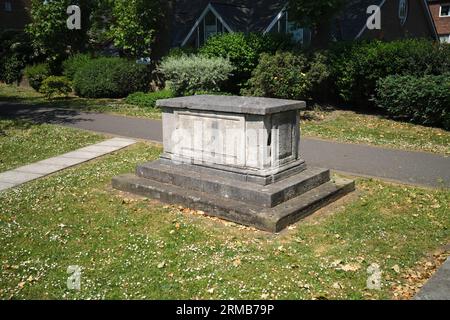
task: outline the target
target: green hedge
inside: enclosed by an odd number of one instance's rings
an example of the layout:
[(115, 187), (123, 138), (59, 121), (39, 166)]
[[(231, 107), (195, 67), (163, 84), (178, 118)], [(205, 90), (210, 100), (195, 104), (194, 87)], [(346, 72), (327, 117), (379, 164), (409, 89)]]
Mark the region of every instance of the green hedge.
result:
[(166, 99), (174, 97), (174, 93), (170, 90), (166, 89), (164, 90), (146, 93), (142, 92), (137, 92), (130, 95), (126, 98), (125, 102), (129, 104), (134, 105), (145, 108), (156, 108), (156, 101), (162, 99)]
[(83, 54), (79, 53), (72, 56), (65, 60), (62, 65), (63, 71), (64, 76), (65, 76), (71, 81), (73, 81), (76, 73), (79, 70), (86, 64), (90, 61), (92, 60), (89, 54)]
[(269, 34), (263, 35), (259, 33), (251, 33), (247, 34), (241, 33), (225, 33), (210, 38), (203, 47), (200, 48), (199, 53), (208, 57), (221, 57), (229, 59), (235, 68), (234, 74), (230, 82), (235, 84), (234, 88), (230, 88), (235, 91), (244, 86), (250, 77), (252, 72), (258, 64), (259, 58), (262, 53), (274, 53), (279, 50), (290, 49), (292, 46), (291, 38), (278, 34)]
[(274, 55), (262, 54), (259, 64), (253, 73), (253, 77), (249, 80), (249, 88), (242, 91), (244, 95), (262, 96), (266, 97), (290, 99), (297, 99), (306, 100), (314, 97), (318, 97), (322, 87), (329, 75), (327, 67), (325, 64), (327, 58), (323, 55), (318, 53), (312, 56), (308, 56), (304, 54), (297, 54), (289, 52), (279, 52)]
[(418, 123), (427, 125), (440, 126), (448, 130), (450, 129), (450, 72), (439, 76), (428, 75), (421, 77), (415, 77), (410, 75), (404, 76), (390, 76), (378, 82), (375, 101), (378, 106), (388, 111), (391, 115), (409, 120)]
[(68, 94), (72, 92), (71, 84), (69, 80), (65, 77), (59, 76), (50, 76), (43, 81), (41, 86), (39, 92), (45, 95), (49, 99), (60, 96), (66, 97)]
[(173, 56), (164, 59), (159, 68), (169, 86), (174, 92), (178, 96), (195, 94), (196, 92), (203, 91), (217, 92), (222, 91), (228, 80), (234, 68), (227, 59), (218, 57), (210, 58), (203, 56), (193, 55), (191, 56)]
[(398, 41), (388, 42), (374, 41), (368, 42), (338, 43), (329, 50), (329, 63), (334, 81), (335, 93), (346, 102), (366, 105), (374, 95), (377, 81), (391, 75), (422, 75), (427, 74), (438, 75), (450, 70), (450, 46), (437, 44), (431, 41), (425, 40), (410, 39)]
[(40, 88), (43, 81), (51, 75), (50, 73), (50, 69), (48, 65), (49, 64), (42, 63), (40, 64), (33, 65), (31, 66), (27, 66), (24, 71), (24, 75), (26, 76), (30, 85), (34, 90), (39, 91)]
[(73, 83), (76, 94), (82, 97), (93, 98), (122, 98), (127, 96), (131, 93), (139, 91), (148, 91), (150, 79), (150, 71), (147, 66), (139, 65), (132, 61), (120, 58), (107, 58), (105, 57), (92, 60), (84, 64), (75, 74)]

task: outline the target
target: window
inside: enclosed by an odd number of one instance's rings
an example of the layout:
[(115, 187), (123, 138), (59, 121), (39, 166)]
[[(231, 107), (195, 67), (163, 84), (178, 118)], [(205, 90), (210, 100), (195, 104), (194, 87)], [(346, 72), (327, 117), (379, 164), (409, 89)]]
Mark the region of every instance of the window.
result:
[(447, 5), (441, 5), (440, 10), (440, 17), (450, 17), (450, 4), (445, 4)]
[(400, 22), (402, 25), (406, 22), (408, 15), (408, 0), (399, 0), (399, 16)]
[(225, 33), (229, 31), (227, 29), (218, 17), (210, 10), (208, 10), (198, 25), (195, 31), (196, 36), (195, 45), (198, 47), (202, 46), (209, 38), (215, 35), (221, 33)]
[(217, 34), (218, 30), (217, 29), (217, 19), (215, 15), (210, 11), (209, 11), (205, 17), (204, 19), (205, 37), (205, 41), (209, 39), (208, 38), (216, 34)]
[(280, 14), (278, 21), (276, 22), (268, 32), (271, 33), (286, 33), (291, 34), (294, 41), (298, 43), (304, 43), (308, 42), (307, 35), (308, 37), (307, 30), (299, 27), (296, 23), (289, 21), (287, 12), (283, 12), (285, 13)]
[(446, 35), (441, 35), (440, 38), (440, 42), (443, 43), (450, 43), (450, 34)]
[(11, 1), (5, 1), (4, 6), (4, 10), (7, 12), (11, 12), (12, 10), (12, 5)]

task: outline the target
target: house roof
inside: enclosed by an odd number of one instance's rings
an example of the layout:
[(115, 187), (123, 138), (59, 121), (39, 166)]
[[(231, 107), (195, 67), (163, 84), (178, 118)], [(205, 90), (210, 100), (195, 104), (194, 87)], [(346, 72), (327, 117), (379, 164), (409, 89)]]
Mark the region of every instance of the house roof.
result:
[(175, 17), (173, 21), (172, 42), (172, 46), (179, 46), (194, 26), (196, 21), (210, 3), (215, 10), (224, 20), (234, 32), (263, 32), (275, 18), (281, 10), (285, 7), (287, 0), (197, 0), (177, 0), (174, 7)]

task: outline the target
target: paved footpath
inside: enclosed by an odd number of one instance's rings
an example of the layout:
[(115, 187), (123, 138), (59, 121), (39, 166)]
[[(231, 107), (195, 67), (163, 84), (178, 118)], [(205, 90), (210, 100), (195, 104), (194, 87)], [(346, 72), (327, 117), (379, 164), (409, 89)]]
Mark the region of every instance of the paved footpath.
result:
[[(450, 157), (446, 157), (429, 153), (419, 152), (413, 152), (356, 144), (341, 143), (308, 138), (301, 138), (301, 152), (309, 165), (328, 168), (338, 171), (362, 176), (377, 177), (398, 182), (435, 187), (450, 187)], [(25, 119), (30, 119), (37, 122), (46, 123), (51, 123), (127, 137), (162, 142), (162, 128), (161, 121), (94, 113), (87, 113), (73, 110), (42, 108), (0, 102), (0, 116)]]
[(448, 258), (441, 267), (423, 287), (420, 291), (414, 298), (416, 300), (450, 300), (450, 258)]
[(6, 172), (0, 173), (0, 192), (4, 190), (18, 186), (22, 184), (54, 173), (62, 170), (85, 162), (99, 157), (121, 149), (136, 143), (134, 140), (121, 138), (114, 138), (86, 147), (55, 157), (24, 166)]

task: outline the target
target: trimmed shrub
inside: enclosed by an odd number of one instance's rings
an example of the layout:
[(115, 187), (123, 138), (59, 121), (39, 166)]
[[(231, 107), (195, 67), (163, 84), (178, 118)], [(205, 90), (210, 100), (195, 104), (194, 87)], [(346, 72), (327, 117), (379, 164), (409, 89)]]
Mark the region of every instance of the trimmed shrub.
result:
[(74, 89), (78, 96), (90, 98), (122, 98), (127, 96), (131, 93), (139, 91), (148, 91), (150, 79), (150, 73), (149, 68), (143, 65), (139, 65), (134, 62), (121, 58), (105, 58), (107, 57), (90, 60), (75, 73), (74, 82)]
[(28, 80), (30, 85), (34, 90), (39, 91), (40, 88), (43, 81), (50, 76), (50, 70), (48, 64), (35, 64), (37, 65), (28, 66), (25, 68), (24, 73)]
[(258, 64), (259, 58), (262, 53), (274, 53), (279, 50), (290, 49), (292, 46), (291, 38), (285, 35), (275, 34), (267, 34), (263, 35), (259, 33), (251, 33), (247, 34), (241, 33), (225, 33), (209, 38), (204, 46), (200, 48), (199, 53), (208, 57), (221, 57), (229, 59), (235, 69), (231, 82), (235, 84), (235, 91), (243, 87), (251, 76), (251, 74)]
[(186, 95), (191, 95), (197, 92), (202, 91), (219, 92), (223, 88), (233, 71), (233, 67), (229, 60), (220, 57), (210, 58), (204, 56), (192, 55), (193, 56), (170, 57), (163, 60), (159, 68), (171, 88), (177, 96)]
[(72, 92), (71, 82), (65, 77), (59, 76), (50, 76), (43, 81), (40, 87), (39, 92), (45, 95), (49, 99), (59, 96), (66, 96)]
[(148, 108), (156, 108), (156, 101), (160, 99), (166, 99), (174, 97), (174, 93), (170, 90), (166, 89), (164, 90), (146, 93), (142, 92), (137, 92), (130, 95), (124, 101), (129, 104), (134, 105), (141, 107)]
[(282, 53), (280, 52), (274, 55), (264, 54), (261, 56), (260, 63), (254, 71), (253, 76), (249, 82), (249, 88), (242, 91), (243, 95), (248, 95), (289, 99), (300, 99), (305, 100), (313, 98), (320, 89), (329, 75), (325, 64), (326, 58), (321, 54), (315, 54), (312, 58), (302, 54), (296, 54), (289, 52)]
[(330, 50), (329, 54), (333, 77), (339, 97), (347, 102), (367, 104), (374, 95), (377, 81), (390, 75), (420, 75), (427, 74), (438, 75), (450, 69), (450, 46), (437, 44), (431, 41), (425, 40), (409, 39), (390, 42), (377, 41), (345, 44), (338, 44)]
[(73, 81), (76, 73), (79, 70), (87, 63), (91, 60), (91, 59), (90, 55), (86, 54), (75, 54), (64, 61), (62, 65), (63, 71), (64, 76), (65, 76), (71, 81)]
[(422, 77), (406, 76), (390, 76), (379, 81), (377, 85), (375, 103), (381, 108), (385, 109), (393, 116), (409, 120), (418, 123), (427, 125), (440, 126), (448, 130), (450, 129), (450, 72), (440, 76), (427, 75)]

